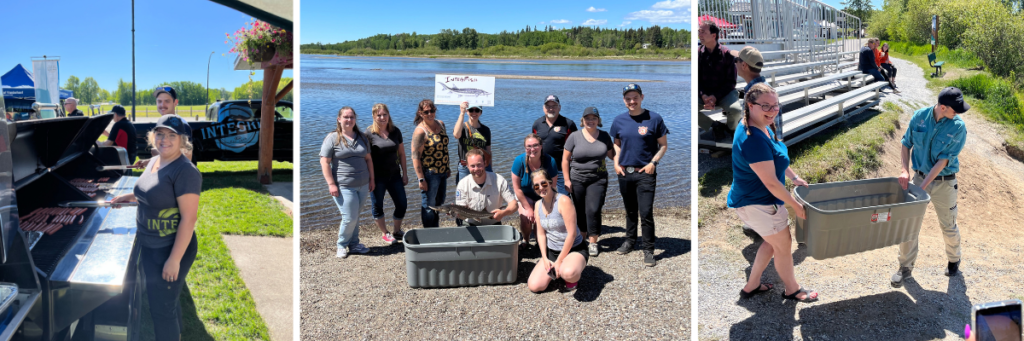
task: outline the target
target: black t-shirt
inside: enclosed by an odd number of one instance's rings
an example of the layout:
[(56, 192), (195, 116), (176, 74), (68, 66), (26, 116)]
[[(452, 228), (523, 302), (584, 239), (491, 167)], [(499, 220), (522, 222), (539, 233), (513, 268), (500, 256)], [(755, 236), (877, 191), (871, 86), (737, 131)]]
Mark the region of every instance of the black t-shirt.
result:
[(396, 126), (388, 135), (386, 139), (377, 134), (371, 133), (369, 128), (366, 129), (364, 134), (367, 138), (370, 144), (370, 152), (373, 163), (374, 173), (375, 180), (385, 180), (389, 179), (394, 175), (401, 175), (401, 163), (405, 160), (399, 160), (398, 155), (398, 146), (403, 143), (403, 135)]
[(77, 109), (75, 109), (75, 110), (67, 114), (68, 117), (79, 116), (84, 116), (84, 114), (81, 110)]
[(474, 133), (470, 135), (468, 128), (468, 123), (464, 123), (461, 137), (458, 141), (458, 152), (460, 160), (466, 160), (466, 152), (478, 148), (482, 149), (486, 151), (486, 148), (491, 145), (491, 132), (488, 126), (481, 123), (479, 128), (473, 128)]
[(534, 122), (532, 130), (542, 139), (543, 152), (555, 159), (557, 170), (561, 171), (561, 165), (564, 146), (567, 137), (573, 132), (579, 130), (574, 122), (561, 115), (560, 114), (552, 126), (549, 127), (546, 121), (546, 116), (542, 116)]
[(128, 154), (129, 160), (129, 164), (133, 164), (137, 155), (137, 145), (136, 147), (137, 133), (135, 127), (126, 117), (114, 123), (108, 136), (108, 140), (114, 142), (114, 145), (120, 146), (125, 148)]

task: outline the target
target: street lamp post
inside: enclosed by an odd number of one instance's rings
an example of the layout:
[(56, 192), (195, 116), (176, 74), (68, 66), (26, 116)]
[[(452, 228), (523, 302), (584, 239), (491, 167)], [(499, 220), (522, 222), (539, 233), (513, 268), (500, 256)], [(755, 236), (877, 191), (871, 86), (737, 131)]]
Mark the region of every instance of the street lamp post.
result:
[(212, 59), (212, 55), (216, 52), (212, 51), (208, 58), (208, 64), (207, 81), (206, 88), (207, 94), (206, 105), (206, 109), (204, 110), (204, 114), (205, 116), (207, 111), (208, 113), (209, 101), (209, 77), (210, 63)]

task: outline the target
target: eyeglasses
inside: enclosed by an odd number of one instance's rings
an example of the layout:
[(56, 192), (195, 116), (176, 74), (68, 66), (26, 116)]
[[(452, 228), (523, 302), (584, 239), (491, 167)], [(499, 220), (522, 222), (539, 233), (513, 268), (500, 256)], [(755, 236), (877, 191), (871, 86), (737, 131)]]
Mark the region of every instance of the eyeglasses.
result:
[(534, 190), (538, 190), (541, 188), (548, 188), (550, 183), (550, 181), (545, 180), (540, 182), (532, 185)]
[(524, 146), (526, 147), (524, 148), (528, 149), (537, 149), (541, 148), (541, 145), (539, 144), (532, 144)]
[(775, 105), (763, 104), (754, 102), (754, 104), (759, 105), (763, 111), (768, 112), (776, 111), (780, 109), (780, 105)]

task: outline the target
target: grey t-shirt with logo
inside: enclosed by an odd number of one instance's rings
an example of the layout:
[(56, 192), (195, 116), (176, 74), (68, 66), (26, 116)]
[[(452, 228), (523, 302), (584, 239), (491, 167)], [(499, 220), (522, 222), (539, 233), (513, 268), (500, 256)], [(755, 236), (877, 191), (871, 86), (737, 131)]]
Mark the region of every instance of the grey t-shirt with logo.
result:
[(157, 162), (150, 162), (141, 176), (137, 180), (134, 193), (139, 204), (137, 211), (138, 240), (143, 247), (154, 248), (160, 248), (173, 245), (181, 218), (177, 198), (185, 194), (201, 194), (202, 176), (196, 167), (186, 157), (180, 156), (174, 160), (161, 166), (155, 173), (151, 170)]
[(336, 182), (339, 187), (360, 187), (368, 184), (370, 175), (367, 171), (368, 167), (365, 157), (370, 151), (365, 136), (361, 134), (361, 138), (356, 138), (354, 142), (344, 137), (350, 146), (346, 146), (346, 142), (337, 143), (339, 137), (337, 132), (332, 132), (325, 139), (322, 144), (319, 156), (331, 159), (330, 163), (332, 168), (332, 172), (336, 177)]

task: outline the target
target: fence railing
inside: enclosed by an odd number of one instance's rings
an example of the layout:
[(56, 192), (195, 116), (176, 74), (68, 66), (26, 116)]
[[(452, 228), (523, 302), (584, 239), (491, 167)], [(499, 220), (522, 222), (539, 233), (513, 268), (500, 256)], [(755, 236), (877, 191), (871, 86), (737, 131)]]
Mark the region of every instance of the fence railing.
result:
[[(839, 53), (854, 51), (858, 48), (861, 31), (861, 19), (857, 17), (816, 0), (699, 0), (698, 9), (699, 20), (704, 20), (706, 15), (717, 21), (721, 30), (719, 40), (722, 44), (740, 44), (753, 45), (764, 51), (792, 50), (807, 51), (806, 61), (833, 60)], [(850, 44), (848, 40), (855, 40), (858, 42)]]

